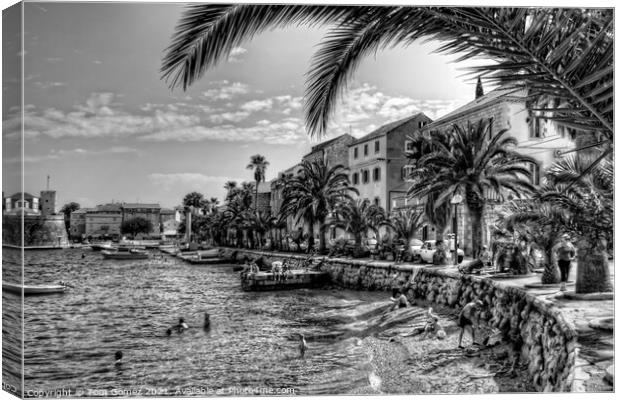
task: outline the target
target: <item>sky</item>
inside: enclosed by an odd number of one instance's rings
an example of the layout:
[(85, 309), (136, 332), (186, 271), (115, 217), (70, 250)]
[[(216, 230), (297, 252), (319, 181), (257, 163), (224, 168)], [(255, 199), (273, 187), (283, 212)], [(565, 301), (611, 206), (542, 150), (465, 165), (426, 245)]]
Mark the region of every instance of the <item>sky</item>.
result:
[[(164, 53), (185, 4), (73, 3), (31, 3), (24, 5), (24, 189), (35, 195), (46, 188), (46, 176), (50, 175), (50, 188), (57, 191), (58, 206), (74, 200), (84, 208), (113, 201), (160, 203), (164, 208), (178, 205), (187, 192), (198, 191), (209, 197), (224, 198), (223, 184), (228, 180), (251, 181), (254, 175), (246, 167), (252, 154), (263, 154), (269, 162), (267, 180), (275, 178), (279, 172), (295, 164), (319, 141), (310, 138), (306, 132), (302, 107), (305, 78), (313, 54), (327, 30), (294, 27), (266, 32), (234, 49), (229, 59), (208, 72), (186, 91), (169, 89), (159, 70)], [(415, 43), (407, 47), (397, 47), (380, 52), (362, 62), (336, 110), (335, 118), (324, 140), (346, 133), (360, 137), (387, 123), (421, 111), (435, 119), (474, 99), (475, 83), (464, 76), (467, 64), (450, 62), (457, 57), (432, 54), (438, 43)], [(10, 12), (3, 12), (3, 190), (7, 196), (20, 190), (20, 137), (18, 108), (19, 100), (19, 28)]]

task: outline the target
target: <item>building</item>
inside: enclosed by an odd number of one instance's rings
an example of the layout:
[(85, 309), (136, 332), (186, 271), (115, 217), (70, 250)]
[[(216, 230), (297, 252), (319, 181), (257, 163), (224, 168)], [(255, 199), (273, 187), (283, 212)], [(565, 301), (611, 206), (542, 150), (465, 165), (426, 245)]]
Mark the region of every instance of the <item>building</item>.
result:
[(86, 220), (87, 212), (92, 209), (83, 208), (85, 209), (79, 209), (70, 213), (70, 238), (74, 240), (81, 240), (86, 238)]
[(354, 137), (348, 134), (344, 134), (335, 138), (318, 144), (312, 147), (309, 153), (302, 157), (302, 161), (311, 161), (321, 159), (330, 167), (340, 164), (348, 168), (348, 163), (349, 159), (348, 154), (348, 147), (355, 141)]
[(40, 214), (41, 212), (39, 205), (39, 197), (31, 195), (32, 194), (26, 192), (22, 193), (20, 192), (4, 198), (4, 211), (8, 213), (15, 213), (23, 211), (27, 214)]
[(122, 212), (120, 203), (108, 203), (110, 204), (99, 205), (94, 208), (86, 210), (84, 234), (87, 238), (108, 238), (112, 239), (119, 238), (121, 234), (120, 228), (122, 221)]
[(150, 221), (152, 225), (152, 230), (146, 235), (150, 236), (155, 235), (159, 236), (160, 232), (161, 208), (159, 204), (137, 203), (122, 203), (121, 207), (122, 213), (122, 221), (124, 221), (132, 218), (141, 217)]
[(407, 161), (405, 153), (408, 137), (421, 129), (430, 123), (431, 119), (422, 113), (418, 113), (412, 116), (387, 124), (368, 134), (356, 140), (349, 145), (348, 160), (351, 184), (359, 191), (359, 198), (367, 199), (384, 208), (388, 213), (400, 206), (406, 194), (408, 186), (404, 172)]
[(160, 211), (160, 218), (161, 234), (165, 237), (171, 237), (175, 238), (179, 236), (178, 233), (178, 228), (180, 224), (181, 220), (181, 212), (177, 209), (168, 209), (162, 208)]
[[(430, 135), (434, 131), (444, 131), (452, 129), (454, 124), (465, 125), (469, 122), (476, 123), (481, 120), (488, 121), (491, 126), (491, 135), (507, 128), (507, 134), (517, 139), (518, 143), (517, 149), (537, 160), (528, 166), (532, 174), (531, 180), (534, 185), (538, 185), (542, 183), (545, 172), (556, 160), (562, 157), (562, 153), (575, 147), (569, 134), (563, 127), (559, 127), (550, 120), (536, 118), (528, 109), (525, 89), (517, 92), (513, 89), (498, 88), (484, 95), (477, 96), (475, 100), (451, 112), (426, 126), (421, 130), (422, 134)], [(489, 196), (484, 218), (483, 230), (485, 237), (485, 244), (491, 243), (491, 228), (495, 223), (498, 209), (501, 205), (497, 199)], [(462, 247), (466, 252), (470, 251), (471, 235), (471, 227), (464, 204), (458, 207), (458, 237), (464, 238)], [(430, 235), (430, 231), (426, 227), (424, 235)]]
[[(271, 214), (271, 196), (272, 186), (273, 180), (268, 182), (258, 182), (258, 196), (257, 209), (259, 213), (264, 213)], [(254, 208), (256, 194), (256, 190), (252, 190), (251, 196), (252, 200), (252, 205)]]
[(56, 191), (52, 190), (45, 190), (41, 191), (40, 202), (41, 214), (45, 216), (46, 215), (52, 215), (56, 214)]

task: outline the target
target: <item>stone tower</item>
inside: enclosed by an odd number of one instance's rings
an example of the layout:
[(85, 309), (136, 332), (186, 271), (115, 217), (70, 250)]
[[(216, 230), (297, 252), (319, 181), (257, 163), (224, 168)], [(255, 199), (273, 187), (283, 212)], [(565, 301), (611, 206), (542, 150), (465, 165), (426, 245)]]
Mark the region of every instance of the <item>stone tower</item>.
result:
[(42, 216), (52, 215), (56, 213), (56, 190), (45, 190), (40, 192), (41, 193), (39, 205), (41, 212)]

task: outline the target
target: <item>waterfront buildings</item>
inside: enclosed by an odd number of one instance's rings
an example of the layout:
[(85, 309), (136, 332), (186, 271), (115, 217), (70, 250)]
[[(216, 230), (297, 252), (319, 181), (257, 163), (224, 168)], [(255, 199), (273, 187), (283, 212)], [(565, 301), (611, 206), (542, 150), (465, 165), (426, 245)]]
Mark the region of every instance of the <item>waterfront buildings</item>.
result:
[(382, 126), (374, 131), (356, 140), (349, 145), (348, 158), (348, 164), (350, 171), (350, 182), (359, 192), (359, 198), (368, 199), (375, 204), (384, 208), (388, 213), (404, 204), (404, 199), (408, 188), (404, 169), (407, 163), (405, 152), (409, 136), (420, 130), (432, 120), (421, 112), (417, 114)]
[(16, 193), (10, 196), (3, 198), (3, 212), (14, 214), (23, 212), (28, 215), (37, 215), (46, 216), (56, 214), (56, 192), (53, 190), (44, 190), (40, 192), (40, 196), (36, 196), (26, 192), (22, 193)]
[[(85, 224), (84, 229), (84, 233), (85, 237), (102, 238), (119, 238), (121, 234), (120, 227), (122, 220), (121, 203), (109, 203), (107, 204), (99, 205), (94, 208), (86, 210), (84, 220)], [(81, 210), (76, 210), (73, 214)]]
[(151, 222), (152, 226), (152, 230), (147, 234), (148, 236), (159, 235), (160, 231), (160, 224), (161, 220), (160, 216), (161, 208), (159, 204), (137, 203), (122, 203), (121, 207), (122, 213), (122, 221), (138, 217), (141, 217)]
[[(421, 130), (421, 134), (432, 135), (434, 131), (443, 131), (450, 130), (456, 124), (464, 126), (469, 122), (476, 123), (482, 120), (488, 122), (491, 126), (491, 136), (506, 128), (507, 134), (517, 139), (518, 143), (517, 150), (534, 158), (537, 162), (527, 165), (532, 174), (531, 181), (534, 185), (542, 185), (545, 172), (557, 159), (561, 158), (563, 153), (575, 147), (567, 130), (544, 118), (544, 114), (538, 111), (536, 115), (528, 110), (526, 90), (517, 91), (510, 89), (499, 88), (484, 95), (477, 95), (476, 99), (453, 111), (433, 122), (424, 126)], [(493, 228), (496, 224), (497, 215), (502, 205), (497, 198), (487, 194), (487, 205), (483, 219), (484, 244), (490, 244)], [(457, 213), (458, 229), (458, 237), (464, 238), (461, 242), (466, 254), (471, 254), (471, 225), (464, 204), (459, 204)], [(423, 239), (435, 236), (434, 227), (428, 226), (423, 229)]]

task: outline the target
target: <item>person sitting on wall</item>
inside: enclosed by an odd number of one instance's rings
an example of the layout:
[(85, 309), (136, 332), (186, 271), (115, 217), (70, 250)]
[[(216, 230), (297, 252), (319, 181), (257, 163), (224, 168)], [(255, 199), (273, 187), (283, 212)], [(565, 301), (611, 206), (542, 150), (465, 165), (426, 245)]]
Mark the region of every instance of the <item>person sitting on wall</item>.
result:
[(400, 290), (401, 289), (394, 288), (392, 292), (392, 296), (390, 299), (393, 303), (394, 304), (390, 307), (390, 311), (392, 311), (397, 308), (406, 308), (408, 305), (408, 301), (406, 297)]
[(476, 344), (475, 334), (475, 330), (479, 328), (479, 323), (478, 312), (483, 305), (483, 304), (480, 300), (476, 300), (466, 304), (463, 308), (459, 314), (457, 324), (461, 329), (459, 337), (459, 341), (458, 348), (463, 348), (462, 344), (462, 340), (465, 328), (469, 327), (471, 332), (472, 339), (472, 343)]

